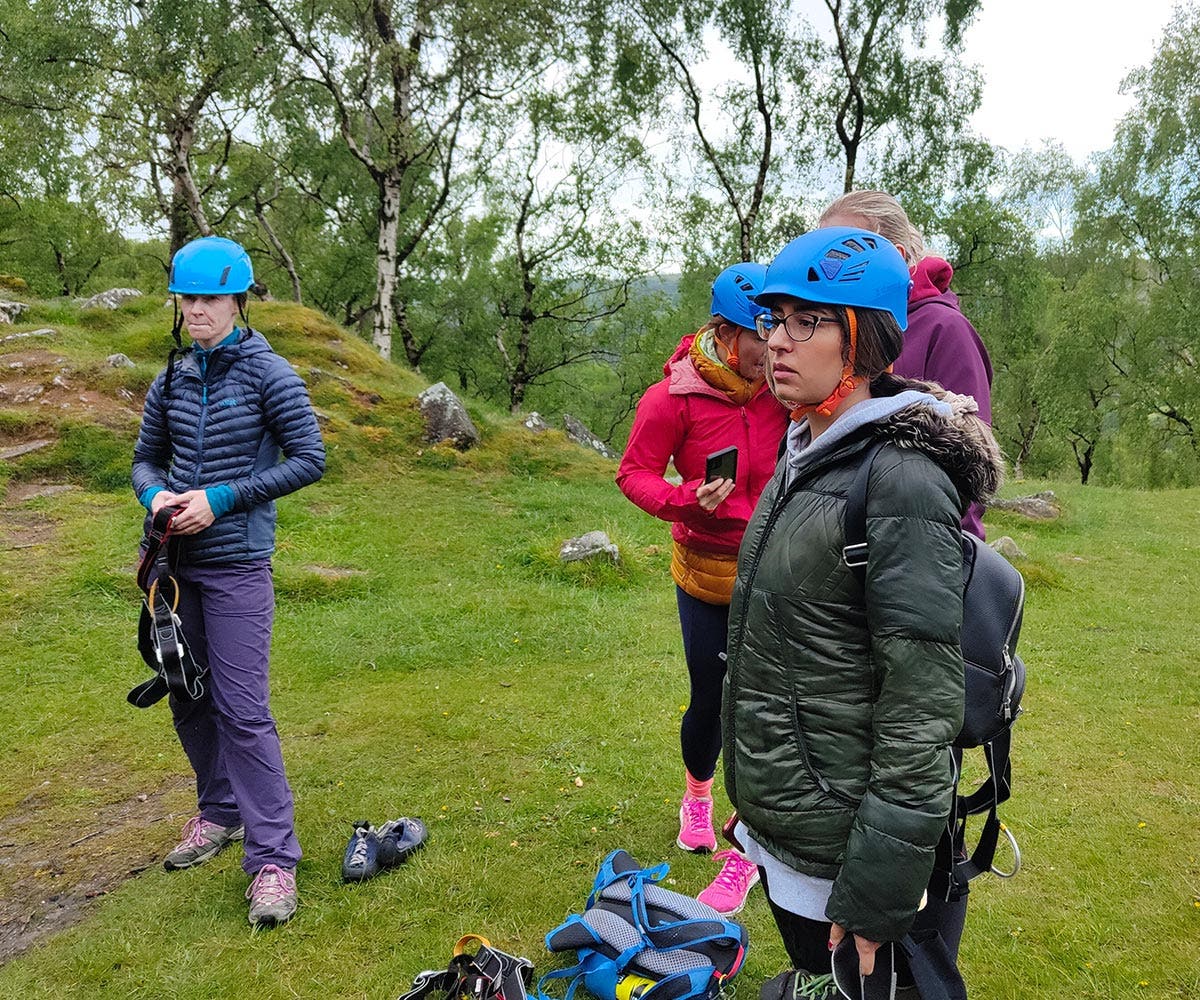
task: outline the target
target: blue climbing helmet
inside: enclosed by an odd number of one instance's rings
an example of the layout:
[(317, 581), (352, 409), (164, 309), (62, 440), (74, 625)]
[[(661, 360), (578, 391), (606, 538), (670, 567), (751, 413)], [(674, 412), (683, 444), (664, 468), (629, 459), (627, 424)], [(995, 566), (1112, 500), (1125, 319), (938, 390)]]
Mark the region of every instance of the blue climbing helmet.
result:
[(812, 231), (789, 242), (768, 266), (762, 290), (754, 297), (756, 302), (765, 305), (775, 296), (783, 295), (816, 303), (883, 310), (892, 314), (902, 331), (907, 327), (908, 294), (912, 284), (908, 266), (895, 246), (879, 234), (854, 227), (829, 227)]
[(168, 288), (170, 292), (188, 295), (215, 295), (245, 293), (253, 283), (253, 271), (248, 253), (239, 243), (222, 237), (209, 236), (193, 240), (179, 249), (172, 260)]
[(712, 293), (711, 315), (718, 316), (737, 326), (754, 330), (756, 316), (766, 311), (765, 307), (758, 305), (752, 298), (761, 290), (768, 270), (764, 265), (752, 262), (743, 262), (727, 268), (721, 272), (713, 282)]

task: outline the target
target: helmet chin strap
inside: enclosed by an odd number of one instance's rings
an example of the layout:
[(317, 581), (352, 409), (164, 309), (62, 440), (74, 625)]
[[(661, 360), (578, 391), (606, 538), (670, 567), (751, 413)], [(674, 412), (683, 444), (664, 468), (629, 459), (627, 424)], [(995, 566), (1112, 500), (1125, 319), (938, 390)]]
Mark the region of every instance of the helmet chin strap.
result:
[(856, 361), (857, 339), (857, 321), (854, 309), (848, 306), (846, 308), (849, 337), (849, 352), (838, 383), (833, 392), (820, 404), (804, 404), (793, 409), (791, 413), (792, 419), (798, 421), (815, 412), (826, 418), (830, 417), (843, 400), (853, 392), (859, 383), (853, 373)]

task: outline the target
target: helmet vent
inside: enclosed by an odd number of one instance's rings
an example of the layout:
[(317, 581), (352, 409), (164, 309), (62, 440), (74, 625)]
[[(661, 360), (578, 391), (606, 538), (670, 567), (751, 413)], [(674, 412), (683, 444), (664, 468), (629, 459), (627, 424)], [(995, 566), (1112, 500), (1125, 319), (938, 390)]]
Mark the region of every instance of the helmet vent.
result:
[(228, 280), (232, 266), (226, 266), (222, 272), (219, 281), (219, 286), (225, 286)]

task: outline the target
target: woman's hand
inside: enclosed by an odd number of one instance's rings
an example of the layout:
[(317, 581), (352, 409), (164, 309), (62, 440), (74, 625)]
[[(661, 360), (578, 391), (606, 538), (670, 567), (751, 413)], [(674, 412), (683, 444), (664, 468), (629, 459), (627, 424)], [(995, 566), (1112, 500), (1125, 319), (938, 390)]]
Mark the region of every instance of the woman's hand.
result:
[[(864, 976), (868, 976), (873, 973), (875, 965), (875, 953), (881, 946), (881, 942), (872, 941), (856, 934), (854, 940), (858, 952), (860, 973)], [(829, 944), (831, 950), (835, 949), (848, 932), (840, 925), (834, 922), (831, 927)]]
[(191, 535), (199, 533), (212, 524), (215, 519), (205, 490), (198, 489), (176, 494), (163, 491), (155, 495), (152, 501), (152, 513), (156, 513), (165, 505), (179, 506), (184, 508), (171, 520), (172, 532), (182, 535)]
[(701, 508), (707, 512), (711, 512), (732, 493), (735, 486), (734, 480), (721, 478), (699, 485), (696, 490), (696, 499)]

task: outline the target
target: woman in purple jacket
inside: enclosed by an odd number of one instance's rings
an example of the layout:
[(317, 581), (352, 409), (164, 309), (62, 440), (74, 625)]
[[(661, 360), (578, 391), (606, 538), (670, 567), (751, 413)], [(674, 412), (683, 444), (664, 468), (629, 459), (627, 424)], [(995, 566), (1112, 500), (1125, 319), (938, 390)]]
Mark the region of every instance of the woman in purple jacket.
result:
[[(821, 217), (819, 227), (854, 226), (877, 232), (896, 245), (907, 261), (912, 277), (903, 350), (893, 366), (896, 375), (936, 382), (953, 393), (974, 397), (980, 418), (991, 425), (990, 395), (993, 374), (988, 352), (976, 330), (960, 310), (957, 296), (948, 289), (954, 270), (947, 261), (926, 253), (922, 236), (911, 224), (902, 206), (886, 192), (865, 190), (847, 193), (830, 204)], [(984, 540), (981, 504), (972, 504), (963, 519), (963, 528)]]
[[(280, 923), (290, 918), (298, 905), (294, 870), (301, 853), (294, 826), (293, 796), (285, 775), (279, 737), (268, 704), (268, 667), (274, 608), (271, 562), (275, 535), (275, 499), (316, 481), (324, 472), (325, 450), (304, 382), (245, 319), (246, 293), (253, 281), (250, 259), (239, 243), (207, 236), (184, 245), (173, 257), (168, 288), (179, 296), (181, 315), (173, 331), (178, 346), (148, 391), (133, 460), (133, 487), (150, 518), (167, 505), (179, 508), (170, 525), (178, 551), (172, 573), (179, 587), (178, 612), (187, 644), (198, 664), (209, 671), (200, 699), (170, 698), (175, 729), (196, 775), (198, 809), (163, 864), (169, 871), (200, 865), (233, 842), (244, 839), (243, 869), (251, 876), (249, 920), (254, 925)], [(178, 333), (184, 323), (193, 344), (183, 350)]]

